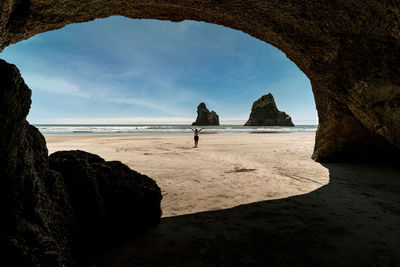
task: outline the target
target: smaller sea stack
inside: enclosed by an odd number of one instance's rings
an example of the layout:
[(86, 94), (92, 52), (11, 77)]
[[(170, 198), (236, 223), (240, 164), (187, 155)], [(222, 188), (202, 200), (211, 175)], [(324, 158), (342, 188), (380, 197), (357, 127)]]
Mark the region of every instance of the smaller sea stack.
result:
[(275, 103), (273, 95), (270, 93), (263, 96), (253, 103), (251, 113), (249, 119), (244, 126), (294, 126), (290, 116), (284, 112), (278, 110)]
[(192, 123), (192, 125), (209, 126), (215, 125), (219, 125), (219, 117), (214, 110), (210, 112), (207, 108), (205, 103), (202, 102), (198, 105), (197, 110), (197, 117), (196, 121)]

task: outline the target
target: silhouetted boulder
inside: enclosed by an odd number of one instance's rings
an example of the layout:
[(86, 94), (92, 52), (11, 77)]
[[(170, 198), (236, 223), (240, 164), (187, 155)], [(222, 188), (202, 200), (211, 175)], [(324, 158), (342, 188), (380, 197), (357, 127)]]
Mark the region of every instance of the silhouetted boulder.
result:
[(198, 106), (197, 109), (197, 113), (198, 115), (196, 121), (191, 124), (194, 125), (199, 125), (203, 126), (214, 125), (219, 125), (219, 117), (214, 110), (210, 112), (207, 108), (205, 103), (201, 102)]
[(102, 242), (115, 236), (137, 233), (158, 224), (161, 214), (160, 204), (162, 196), (160, 189), (154, 180), (131, 169), (118, 161), (107, 161), (96, 155), (78, 150), (76, 151), (62, 151), (56, 152), (49, 156), (49, 169), (59, 172), (63, 178), (68, 192), (73, 210), (73, 217), (72, 224), (75, 225), (73, 231), (74, 249), (78, 252), (88, 243)]
[(263, 96), (259, 99), (253, 103), (251, 113), (249, 119), (245, 124), (245, 126), (294, 126), (291, 120), (291, 117), (284, 112), (278, 110), (275, 103), (274, 98), (271, 93), (270, 93)]

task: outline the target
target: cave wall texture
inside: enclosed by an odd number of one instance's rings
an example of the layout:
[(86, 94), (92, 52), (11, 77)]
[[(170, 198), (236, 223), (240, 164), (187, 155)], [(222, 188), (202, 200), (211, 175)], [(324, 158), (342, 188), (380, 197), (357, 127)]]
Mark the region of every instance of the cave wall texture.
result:
[[(284, 52), (310, 79), (318, 111), (319, 121), (313, 158), (318, 161), (334, 161), (396, 157), (400, 146), (400, 1), (378, 0), (240, 0), (88, 0), (84, 1), (66, 0), (1, 0), (0, 5), (0, 52), (6, 47), (40, 33), (58, 29), (68, 24), (83, 22), (115, 15), (138, 19), (144, 18), (177, 21), (188, 19), (218, 24), (242, 31), (275, 46)], [(80, 192), (75, 192), (74, 177), (68, 171), (68, 165), (81, 167), (95, 206), (98, 211), (95, 215), (104, 219), (101, 226), (117, 225), (123, 219), (136, 220), (136, 218), (125, 218), (130, 201), (139, 201), (128, 197), (130, 190), (147, 192), (143, 203), (149, 203), (149, 209), (142, 209), (143, 214), (154, 224), (159, 220), (161, 193), (156, 184), (119, 163), (105, 162), (100, 158), (80, 152), (68, 152), (52, 156), (49, 161), (44, 138), (35, 127), (28, 124), (26, 117), (29, 111), (31, 91), (24, 82), (15, 66), (0, 60), (0, 206), (2, 217), (0, 221), (0, 248), (4, 263), (9, 256), (17, 266), (71, 266), (74, 261), (74, 237), (82, 238), (82, 229), (89, 229), (88, 221), (80, 217), (75, 198), (79, 200)], [(116, 184), (104, 182), (119, 176)], [(114, 195), (100, 192), (123, 192)], [(130, 179), (137, 179), (138, 183), (129, 183)], [(118, 216), (115, 221), (106, 220)], [(89, 237), (97, 236), (94, 231)]]
[(113, 15), (120, 15), (131, 18), (142, 19), (146, 18), (176, 21), (188, 19), (218, 24), (240, 30), (281, 49), (310, 79), (315, 98), (319, 119), (319, 124), (313, 158), (319, 161), (333, 161), (385, 155), (393, 151), (393, 147), (400, 149), (400, 19), (400, 1), (376, 0), (342, 0), (338, 1), (324, 0), (245, 0), (241, 1), (227, 0), (89, 0), (85, 1), (63, 0), (3, 0), (0, 4), (0, 51), (9, 45), (20, 41), (42, 32), (58, 29), (68, 24), (88, 21)]

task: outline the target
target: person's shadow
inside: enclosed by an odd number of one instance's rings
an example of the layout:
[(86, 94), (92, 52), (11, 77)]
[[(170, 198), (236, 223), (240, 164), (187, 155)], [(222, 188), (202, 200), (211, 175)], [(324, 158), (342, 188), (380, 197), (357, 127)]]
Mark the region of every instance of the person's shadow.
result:
[(239, 206), (229, 209), (172, 217), (162, 218), (159, 226), (98, 256), (91, 262), (98, 266), (314, 266), (400, 266), (400, 170), (387, 165), (345, 164), (323, 164), (330, 171), (330, 183), (310, 193), (279, 200), (263, 201)]

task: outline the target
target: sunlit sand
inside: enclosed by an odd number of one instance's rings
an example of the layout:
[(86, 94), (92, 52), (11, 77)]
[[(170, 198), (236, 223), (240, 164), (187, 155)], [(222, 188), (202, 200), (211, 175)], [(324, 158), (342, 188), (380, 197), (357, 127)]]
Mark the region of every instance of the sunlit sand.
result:
[(285, 134), (200, 134), (199, 148), (193, 148), (193, 135), (116, 135), (110, 136), (94, 135), (46, 136), (49, 153), (59, 150), (69, 150), (78, 149), (97, 154), (107, 160), (120, 160), (131, 168), (153, 178), (161, 188), (163, 193), (162, 208), (164, 217), (184, 214), (229, 208), (242, 204), (265, 200), (277, 199), (311, 192), (329, 182), (329, 173), (327, 169), (311, 159), (315, 135), (311, 133)]

